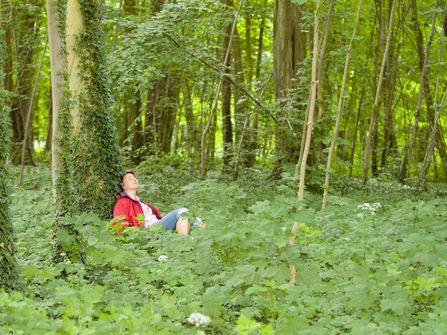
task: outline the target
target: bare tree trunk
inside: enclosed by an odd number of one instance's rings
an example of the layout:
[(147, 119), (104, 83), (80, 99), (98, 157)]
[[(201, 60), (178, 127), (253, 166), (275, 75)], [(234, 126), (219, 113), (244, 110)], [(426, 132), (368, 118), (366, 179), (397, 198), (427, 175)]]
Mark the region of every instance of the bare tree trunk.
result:
[(305, 147), (304, 146), (303, 156), (300, 167), (299, 180), (298, 200), (304, 200), (305, 176), (307, 161), (311, 140), (315, 107), (316, 101), (317, 79), (317, 69), (319, 53), (319, 39), (318, 35), (319, 23), (319, 14), (320, 0), (318, 0), (315, 11), (314, 23), (313, 48), (311, 82), (311, 94), (309, 106), (308, 118)]
[[(231, 49), (230, 43), (234, 46), (236, 44), (237, 36), (237, 23), (235, 26), (233, 31), (232, 24), (227, 25), (222, 47), (222, 59), (224, 67), (224, 75), (222, 79), (222, 89), (221, 93), (222, 105), (222, 130), (223, 152), (223, 172), (229, 172), (231, 169), (230, 165), (233, 159), (234, 152), (233, 145), (233, 130), (231, 114), (231, 99), (232, 95), (231, 84), (227, 78), (230, 73), (231, 59)], [(233, 5), (233, 0), (224, 0), (225, 5), (230, 9)], [(229, 58), (226, 57), (228, 50), (229, 52)], [(230, 42), (230, 37), (231, 35), (232, 41)]]
[(343, 109), (344, 102), (345, 96), (345, 88), (348, 76), (349, 65), (351, 54), (353, 42), (357, 32), (362, 4), (362, 0), (359, 0), (355, 21), (353, 32), (347, 52), (344, 68), (342, 83), (338, 104), (336, 120), (330, 147), (329, 149), (327, 161), (325, 178), (324, 187), (324, 191), (322, 204), (322, 208), (327, 207), (330, 175), (330, 172), (333, 154), (335, 150), (336, 146), (336, 141), (338, 137), (339, 125)]
[(369, 162), (369, 158), (371, 151), (371, 146), (374, 140), (373, 138), (376, 121), (377, 117), (380, 98), (381, 89), (383, 81), (385, 67), (388, 56), (389, 48), (391, 42), (393, 22), (395, 5), (396, 5), (396, 0), (393, 1), (390, 13), (387, 39), (380, 72), (377, 86), (374, 104), (371, 116), (367, 139), (365, 147), (364, 159), (363, 174), (363, 184), (365, 185), (368, 179)]
[[(436, 11), (433, 10), (431, 27), (430, 34), (424, 54), (424, 60), (421, 73), (420, 81), (418, 98), (414, 120), (414, 124), (410, 141), (404, 149), (403, 157), (401, 163), (400, 169), (398, 175), (399, 180), (402, 181), (407, 177), (407, 172), (410, 156), (413, 148), (416, 144), (419, 122), (422, 104), (423, 94), (425, 85), (430, 49), (434, 34), (436, 21)], [(437, 7), (439, 3), (439, 0), (437, 0), (435, 7)]]
[(57, 185), (62, 166), (61, 137), (62, 137), (61, 124), (59, 117), (59, 112), (64, 102), (64, 89), (65, 81), (63, 75), (67, 69), (67, 65), (63, 49), (63, 38), (60, 34), (58, 23), (64, 18), (59, 17), (57, 0), (47, 0), (46, 3), (48, 26), (48, 41), (50, 52), (51, 80), (51, 98), (52, 116), (51, 120), (52, 124), (51, 163), (53, 196), (56, 209), (56, 217), (62, 213), (65, 207), (61, 201), (61, 197), (58, 193), (58, 189)]
[[(253, 166), (256, 158), (256, 150), (258, 146), (258, 127), (259, 117), (257, 109), (253, 113), (253, 115), (249, 129), (249, 141), (245, 165), (249, 167)], [(255, 71), (255, 76), (258, 82), (259, 82), (261, 78), (261, 74), (262, 54), (264, 50), (264, 43), (263, 41), (265, 25), (265, 18), (263, 15), (260, 22), (260, 25), (258, 39), (258, 46)], [(263, 7), (265, 7), (266, 1), (267, 0), (263, 0)]]
[(200, 143), (196, 140), (199, 138), (199, 134), (193, 109), (192, 91), (191, 82), (186, 81), (183, 92), (183, 104), (185, 112), (186, 124), (186, 135), (185, 137), (188, 154), (189, 159), (191, 164), (191, 169), (194, 170), (196, 162), (197, 155), (200, 149)]

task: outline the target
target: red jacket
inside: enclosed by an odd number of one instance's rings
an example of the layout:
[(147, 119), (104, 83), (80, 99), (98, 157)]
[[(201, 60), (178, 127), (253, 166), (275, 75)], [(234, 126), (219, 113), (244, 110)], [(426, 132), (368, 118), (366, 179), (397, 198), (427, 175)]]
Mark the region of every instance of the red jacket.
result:
[[(113, 218), (124, 215), (124, 218), (119, 221), (124, 222), (129, 223), (122, 226), (129, 226), (127, 227), (135, 226), (139, 227), (140, 223), (137, 218), (138, 214), (144, 215), (144, 213), (140, 202), (129, 197), (125, 192), (121, 192), (120, 194), (116, 195), (116, 202), (114, 206), (113, 214)], [(143, 202), (150, 207), (153, 213), (158, 219), (163, 218), (158, 208), (146, 202), (142, 201)]]

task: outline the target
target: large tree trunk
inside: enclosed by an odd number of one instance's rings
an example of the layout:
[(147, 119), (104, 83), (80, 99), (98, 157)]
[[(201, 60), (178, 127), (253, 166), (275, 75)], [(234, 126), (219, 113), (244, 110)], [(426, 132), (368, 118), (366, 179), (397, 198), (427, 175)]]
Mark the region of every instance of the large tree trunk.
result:
[(72, 117), (74, 159), (73, 170), (74, 184), (77, 196), (77, 212), (93, 211), (103, 217), (110, 217), (114, 201), (114, 196), (120, 189), (121, 160), (118, 146), (116, 142), (114, 118), (109, 107), (110, 99), (105, 68), (105, 55), (103, 47), (103, 38), (101, 26), (101, 6), (97, 0), (68, 0), (67, 7), (66, 37), (67, 47), (68, 80), (71, 97), (70, 113)]
[[(71, 151), (69, 143), (69, 138), (71, 138), (70, 117), (68, 106), (69, 102), (69, 97), (65, 95), (66, 84), (65, 75), (67, 72), (67, 60), (64, 46), (65, 40), (65, 32), (59, 29), (65, 20), (65, 12), (66, 8), (57, 0), (46, 0), (48, 27), (48, 40), (50, 51), (51, 81), (51, 106), (52, 110), (51, 159), (52, 183), (53, 196), (55, 207), (54, 224), (53, 228), (54, 234), (54, 240), (53, 261), (57, 263), (62, 261), (66, 258), (73, 260), (83, 259), (82, 251), (71, 246), (79, 244), (80, 236), (72, 224), (61, 224), (61, 218), (68, 214), (73, 212), (73, 196), (71, 185), (72, 181), (70, 177), (71, 172), (69, 155)], [(73, 243), (66, 243), (61, 236), (70, 236)]]
[(276, 148), (278, 159), (276, 164), (278, 169), (282, 162), (289, 161), (296, 161), (299, 153), (298, 143), (290, 134), (289, 123), (284, 111), (284, 100), (290, 92), (289, 91), (293, 86), (292, 81), (296, 73), (305, 57), (305, 36), (301, 31), (301, 11), (300, 7), (289, 0), (276, 0), (274, 8), (273, 35), (273, 62), (274, 84), (275, 96), (279, 106), (277, 117), (280, 123), (275, 133), (276, 139)]

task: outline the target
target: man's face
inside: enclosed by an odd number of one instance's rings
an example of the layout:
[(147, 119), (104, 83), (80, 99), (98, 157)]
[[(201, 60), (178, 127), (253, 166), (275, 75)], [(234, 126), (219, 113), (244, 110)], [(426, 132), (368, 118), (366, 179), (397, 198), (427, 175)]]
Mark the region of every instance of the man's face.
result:
[(135, 191), (138, 189), (139, 183), (138, 185), (138, 180), (135, 175), (134, 175), (131, 173), (127, 173), (123, 178), (123, 188), (126, 192), (126, 190), (131, 190)]

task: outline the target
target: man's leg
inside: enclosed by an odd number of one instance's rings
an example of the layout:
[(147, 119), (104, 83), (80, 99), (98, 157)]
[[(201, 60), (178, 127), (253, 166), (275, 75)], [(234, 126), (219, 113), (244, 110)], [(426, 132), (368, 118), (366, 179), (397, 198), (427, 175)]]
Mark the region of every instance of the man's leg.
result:
[(189, 234), (190, 227), (188, 221), (184, 219), (181, 218), (181, 213), (182, 213), (186, 212), (184, 208), (180, 208), (170, 212), (160, 220), (157, 224), (161, 224), (162, 225), (167, 229), (169, 229), (176, 230), (178, 234), (182, 234), (185, 235)]

